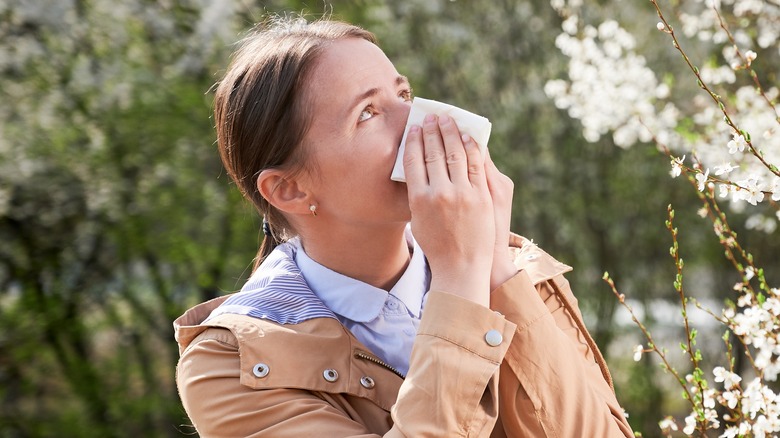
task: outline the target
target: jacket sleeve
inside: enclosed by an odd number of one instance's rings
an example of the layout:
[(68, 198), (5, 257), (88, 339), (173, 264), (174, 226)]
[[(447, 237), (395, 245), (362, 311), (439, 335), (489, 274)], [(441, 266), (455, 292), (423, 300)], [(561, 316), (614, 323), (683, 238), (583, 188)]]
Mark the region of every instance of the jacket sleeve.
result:
[(560, 275), (533, 283), (527, 272), (522, 271), (491, 293), (491, 308), (500, 312), (517, 325), (516, 332), (501, 368), (499, 388), (500, 398), (500, 423), (507, 437), (634, 437), (614, 394), (606, 364), (582, 323), (582, 318), (567, 281)]
[[(499, 314), (487, 308), (446, 293), (430, 291), (411, 356), (409, 372), (401, 386), (397, 399), (391, 410), (394, 426), (383, 435), (387, 437), (460, 436), (490, 436), (498, 416), (498, 378), (500, 367), (516, 329), (515, 325)], [(226, 329), (210, 329), (193, 341), (182, 354), (177, 371), (177, 384), (185, 409), (201, 437), (289, 437), (312, 436), (347, 437), (377, 437), (362, 424), (352, 418), (330, 398), (309, 390), (290, 388), (268, 389), (252, 389), (240, 383), (240, 358), (236, 338)]]

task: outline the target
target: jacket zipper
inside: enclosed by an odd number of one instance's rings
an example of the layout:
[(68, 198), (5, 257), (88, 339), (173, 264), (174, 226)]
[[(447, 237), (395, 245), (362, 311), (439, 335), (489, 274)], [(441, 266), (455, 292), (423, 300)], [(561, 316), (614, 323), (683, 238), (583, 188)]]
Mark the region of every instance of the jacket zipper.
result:
[(386, 368), (403, 379), (405, 379), (404, 375), (394, 367), (388, 364), (373, 356), (367, 354), (359, 350), (355, 352), (355, 357), (370, 361)]

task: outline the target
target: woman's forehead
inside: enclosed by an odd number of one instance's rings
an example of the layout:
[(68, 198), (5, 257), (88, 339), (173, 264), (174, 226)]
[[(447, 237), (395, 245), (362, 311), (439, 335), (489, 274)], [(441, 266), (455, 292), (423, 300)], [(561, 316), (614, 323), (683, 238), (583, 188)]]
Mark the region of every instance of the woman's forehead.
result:
[(318, 61), (312, 76), (316, 95), (328, 90), (333, 94), (340, 93), (362, 93), (367, 89), (379, 86), (388, 86), (388, 80), (394, 84), (399, 75), (392, 63), (378, 46), (368, 41), (357, 38), (351, 38), (336, 41), (328, 45)]

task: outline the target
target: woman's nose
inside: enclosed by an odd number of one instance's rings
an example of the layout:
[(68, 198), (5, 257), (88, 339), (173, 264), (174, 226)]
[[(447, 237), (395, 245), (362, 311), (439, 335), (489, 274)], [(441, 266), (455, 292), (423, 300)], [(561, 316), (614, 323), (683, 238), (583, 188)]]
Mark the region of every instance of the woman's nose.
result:
[(395, 112), (393, 119), (394, 127), (397, 128), (397, 131), (401, 137), (402, 136), (408, 119), (411, 108), (411, 102), (399, 102), (399, 103), (394, 112)]

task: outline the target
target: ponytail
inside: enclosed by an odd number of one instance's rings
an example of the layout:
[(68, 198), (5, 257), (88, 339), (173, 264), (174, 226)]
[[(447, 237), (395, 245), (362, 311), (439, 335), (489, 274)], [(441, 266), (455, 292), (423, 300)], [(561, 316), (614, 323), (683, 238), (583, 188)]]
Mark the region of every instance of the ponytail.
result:
[(275, 234), (272, 229), (271, 225), (265, 216), (263, 216), (262, 225), (263, 238), (256, 256), (254, 260), (253, 272), (257, 269), (264, 259), (282, 242)]

